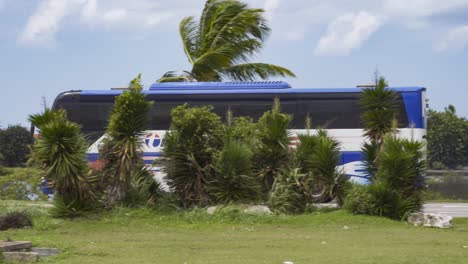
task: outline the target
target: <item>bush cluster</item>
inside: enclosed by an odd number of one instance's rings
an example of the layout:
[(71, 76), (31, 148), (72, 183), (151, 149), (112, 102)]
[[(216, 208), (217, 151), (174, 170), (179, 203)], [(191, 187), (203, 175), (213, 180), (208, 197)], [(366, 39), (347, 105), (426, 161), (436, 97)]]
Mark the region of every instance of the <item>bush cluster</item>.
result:
[(301, 143), (296, 150), (290, 148), (290, 136), (288, 129), (292, 117), (281, 112), (280, 100), (275, 100), (271, 110), (264, 113), (257, 123), (247, 117), (233, 117), (231, 112), (227, 113), (225, 122), (213, 112), (211, 107), (191, 107), (187, 105), (176, 107), (172, 112), (172, 127), (165, 137), (165, 142), (163, 167), (169, 184), (177, 195), (181, 206), (186, 207), (218, 204), (264, 202), (269, 204), (272, 209), (285, 213), (303, 213), (310, 203), (336, 198), (341, 206), (348, 180), (337, 168), (339, 158), (338, 143), (323, 131), (314, 134), (309, 130), (307, 135), (301, 135)]
[(425, 169), (424, 144), (418, 141), (399, 138), (396, 134), (398, 125), (395, 120), (397, 114), (395, 101), (396, 93), (387, 88), (387, 83), (384, 78), (376, 79), (376, 87), (365, 89), (360, 100), (364, 109), (363, 118), (365, 134), (368, 140), (362, 147), (364, 155), (364, 170), (371, 180), (371, 184), (364, 186), (354, 186), (345, 198), (345, 208), (352, 213), (382, 216), (398, 220), (404, 219), (411, 212), (419, 211), (422, 206), (422, 195), (425, 184), (423, 174)]

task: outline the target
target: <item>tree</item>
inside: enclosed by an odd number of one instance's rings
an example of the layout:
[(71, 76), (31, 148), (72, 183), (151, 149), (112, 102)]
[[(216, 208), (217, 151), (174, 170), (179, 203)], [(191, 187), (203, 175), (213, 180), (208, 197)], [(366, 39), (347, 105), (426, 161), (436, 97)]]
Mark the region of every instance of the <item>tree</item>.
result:
[(259, 52), (270, 30), (264, 17), (264, 9), (251, 9), (246, 4), (236, 0), (207, 0), (199, 22), (192, 16), (184, 18), (180, 24), (179, 29), (184, 51), (192, 68), (188, 73), (178, 76), (171, 72), (162, 77), (158, 82), (195, 80), (200, 81), (220, 81), (225, 79), (239, 81), (250, 81), (258, 78), (265, 79), (273, 76), (290, 77), (296, 76), (289, 70), (279, 66), (263, 63), (250, 63), (251, 57)]
[(367, 174), (373, 179), (376, 173), (379, 154), (383, 149), (384, 143), (384, 139), (387, 134), (395, 131), (397, 126), (395, 122), (397, 115), (397, 96), (396, 92), (388, 88), (388, 84), (384, 77), (379, 78), (376, 73), (375, 87), (363, 89), (360, 102), (363, 111), (362, 118), (364, 126), (364, 135), (369, 141), (364, 143), (362, 147), (362, 151), (364, 155), (364, 168)]
[[(33, 143), (33, 139), (29, 131), (25, 128), (19, 125), (9, 126), (3, 130), (0, 129), (0, 154), (3, 158), (3, 163), (5, 166), (12, 167), (22, 166), (27, 160), (27, 156), (29, 153), (29, 146)], [(0, 164), (2, 161), (0, 159)]]
[(32, 148), (32, 161), (42, 169), (46, 178), (55, 191), (58, 203), (63, 208), (59, 208), (63, 214), (74, 214), (88, 207), (90, 202), (94, 197), (86, 174), (87, 162), (85, 154), (86, 154), (87, 144), (81, 132), (78, 124), (68, 121), (64, 111), (59, 111), (55, 112), (47, 109), (44, 113), (30, 116), (29, 120), (32, 124), (40, 129), (40, 136), (36, 141)]
[(457, 116), (455, 106), (449, 105), (442, 113), (434, 110), (429, 110), (428, 115), (428, 158), (430, 167), (441, 169), (447, 167), (452, 169), (465, 165), (468, 157), (468, 121), (464, 118)]
[(223, 144), (220, 133), (221, 121), (219, 116), (212, 112), (212, 106), (198, 107), (190, 107), (187, 103), (173, 109), (171, 113), (172, 119), (170, 130), (165, 136), (165, 144), (163, 152), (164, 160), (164, 164), (163, 169), (166, 174), (168, 184), (173, 190), (178, 197), (183, 207), (198, 206), (204, 206), (208, 204), (210, 199), (206, 189), (208, 181), (214, 174), (213, 167), (215, 156)]
[(151, 102), (147, 101), (145, 95), (141, 93), (142, 87), (140, 82), (141, 75), (139, 75), (130, 82), (129, 89), (116, 98), (112, 111), (106, 133), (107, 137), (100, 151), (100, 157), (104, 164), (103, 171), (108, 185), (106, 201), (106, 206), (111, 207), (125, 200), (132, 177), (140, 173), (145, 168), (141, 157), (142, 149), (142, 134), (146, 127), (148, 122), (148, 113), (151, 107)]
[(254, 158), (257, 174), (259, 178), (263, 183), (266, 191), (270, 191), (275, 180), (283, 168), (287, 166), (290, 159), (288, 150), (289, 142), (290, 142), (288, 129), (291, 121), (292, 121), (292, 116), (282, 113), (279, 99), (276, 97), (271, 111), (265, 112), (259, 120), (258, 125), (259, 130), (258, 137), (258, 146), (254, 155)]
[(388, 88), (388, 84), (385, 78), (381, 77), (376, 80), (376, 86), (371, 88), (365, 88), (362, 92), (360, 102), (364, 111), (362, 115), (362, 120), (364, 124), (364, 134), (370, 141), (372, 143), (376, 144), (380, 147), (382, 147), (385, 135), (395, 130), (394, 125), (394, 121), (397, 116), (397, 96), (396, 92)]

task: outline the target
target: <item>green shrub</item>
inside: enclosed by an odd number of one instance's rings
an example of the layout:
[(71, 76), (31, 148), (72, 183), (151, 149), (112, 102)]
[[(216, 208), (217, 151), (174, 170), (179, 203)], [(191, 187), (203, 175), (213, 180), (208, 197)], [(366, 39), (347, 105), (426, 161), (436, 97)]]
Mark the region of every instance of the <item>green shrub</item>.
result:
[(166, 174), (168, 184), (179, 198), (180, 202), (183, 207), (188, 207), (197, 205), (202, 206), (209, 204), (209, 197), (206, 190), (207, 182), (214, 176), (213, 166), (215, 157), (222, 145), (221, 128), (221, 124), (220, 117), (212, 112), (213, 108), (208, 106), (202, 107), (190, 107), (186, 104), (175, 108), (171, 112), (172, 118), (172, 122), (170, 130), (165, 136), (165, 146), (163, 152), (163, 170)]
[(358, 214), (371, 215), (372, 210), (373, 206), (373, 197), (369, 190), (369, 185), (360, 185), (354, 184), (346, 196), (344, 205), (344, 209), (354, 214)]
[(422, 177), (425, 167), (425, 163), (423, 151), (424, 144), (413, 140), (401, 139), (395, 136), (388, 136), (385, 140), (384, 149), (379, 158), (379, 165), (377, 173), (377, 180), (385, 183), (390, 188), (395, 190), (405, 198), (411, 197), (418, 198), (425, 185), (424, 178)]
[(10, 167), (15, 167), (24, 166), (30, 151), (29, 147), (33, 142), (33, 138), (29, 130), (19, 125), (12, 125), (14, 126), (9, 126), (5, 129), (0, 129), (0, 154), (2, 157), (0, 160), (0, 164)]
[(42, 194), (41, 183), (42, 178), (43, 174), (40, 170), (33, 168), (11, 168), (6, 170), (7, 174), (0, 177), (0, 200), (47, 200), (46, 196)]
[(144, 164), (141, 157), (142, 151), (142, 135), (148, 124), (148, 114), (151, 108), (151, 104), (142, 92), (141, 75), (139, 75), (130, 82), (129, 89), (116, 98), (109, 121), (109, 124), (106, 131), (107, 136), (100, 151), (100, 158), (104, 165), (102, 171), (106, 181), (107, 188), (104, 199), (107, 207), (112, 207), (119, 203), (124, 202), (128, 193), (132, 175), (138, 172)]
[(428, 124), (427, 138), (428, 146), (428, 159), (430, 167), (434, 169), (444, 169), (448, 168), (453, 169), (460, 167), (468, 163), (468, 121), (463, 117), (458, 116), (455, 107), (450, 105), (443, 111), (428, 110)]
[(254, 155), (255, 170), (259, 178), (263, 183), (266, 192), (270, 191), (275, 180), (280, 172), (280, 170), (288, 165), (289, 159), (289, 154), (288, 150), (289, 142), (289, 134), (288, 130), (292, 117), (281, 112), (280, 103), (279, 99), (275, 99), (272, 110), (263, 114), (258, 123), (259, 132), (258, 137), (259, 142)]
[(368, 185), (355, 185), (346, 197), (345, 204), (345, 209), (354, 214), (364, 214), (368, 215), (381, 216), (396, 220), (404, 220), (410, 213), (419, 211), (420, 207), (419, 200), (412, 197), (404, 197), (396, 191), (384, 183), (380, 182)]
[(0, 231), (3, 231), (9, 229), (16, 228), (32, 227), (33, 224), (31, 216), (24, 211), (13, 211), (15, 212), (11, 212), (4, 214), (6, 215), (0, 215)]
[(87, 145), (78, 124), (68, 121), (65, 112), (61, 111), (53, 112), (47, 110), (42, 114), (30, 116), (30, 121), (40, 129), (40, 136), (36, 141), (32, 148), (32, 160), (43, 170), (44, 176), (49, 182), (53, 188), (55, 192), (56, 199), (61, 199), (66, 206), (75, 210), (80, 210), (93, 200), (94, 196), (86, 174), (87, 166), (87, 161), (85, 156)]
[(307, 191), (311, 192), (311, 202), (327, 202), (336, 199), (339, 206), (343, 205), (345, 193), (348, 187), (348, 177), (337, 169), (340, 157), (339, 148), (339, 143), (334, 139), (328, 136), (325, 130), (319, 129), (318, 133), (313, 135), (309, 132), (303, 135), (299, 135), (300, 142), (294, 154), (295, 165), (299, 167), (303, 173), (307, 173), (313, 176), (314, 180), (311, 189)]
[(299, 167), (294, 169), (283, 169), (274, 183), (269, 200), (269, 205), (274, 211), (287, 214), (297, 214), (304, 213), (308, 205), (311, 201), (310, 191), (312, 188), (313, 180), (310, 175), (301, 173)]
[(251, 202), (259, 200), (261, 187), (253, 173), (252, 166), (252, 153), (246, 144), (236, 141), (231, 141), (226, 143), (214, 163), (215, 177), (211, 180), (209, 180), (207, 190), (215, 203), (246, 202)]
[(309, 159), (309, 163), (311, 167), (311, 173), (313, 174), (316, 184), (316, 186), (320, 188), (322, 193), (321, 197), (316, 197), (320, 200), (336, 199), (337, 204), (341, 207), (344, 202), (345, 193), (349, 187), (348, 182), (348, 177), (341, 171), (337, 167), (340, 161), (339, 144), (336, 140), (330, 137), (323, 131), (319, 131), (319, 135), (316, 147)]
[(257, 142), (258, 138), (258, 130), (257, 126), (250, 117), (233, 117), (232, 112), (228, 111), (225, 124), (223, 124), (222, 129), (222, 133), (223, 141), (226, 142), (235, 141), (242, 142), (248, 145), (251, 149), (253, 151)]
[(140, 169), (136, 170), (130, 178), (130, 181), (126, 197), (125, 196), (124, 204), (130, 207), (142, 206), (147, 205), (156, 205), (156, 204), (164, 194), (159, 183), (155, 180), (151, 171), (147, 170), (143, 165)]

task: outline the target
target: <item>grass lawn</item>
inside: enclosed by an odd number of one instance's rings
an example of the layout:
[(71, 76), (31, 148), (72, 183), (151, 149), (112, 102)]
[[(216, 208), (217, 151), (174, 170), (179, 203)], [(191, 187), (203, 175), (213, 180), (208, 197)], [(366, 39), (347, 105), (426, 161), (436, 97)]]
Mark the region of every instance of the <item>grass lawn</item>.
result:
[[(81, 219), (71, 220), (59, 220), (50, 218), (47, 214), (47, 208), (34, 206), (30, 210), (34, 216), (35, 228), (0, 232), (0, 239), (31, 240), (35, 246), (60, 248), (64, 251), (59, 256), (43, 261), (47, 263), (180, 263), (217, 263), (282, 263), (289, 260), (296, 264), (305, 263), (409, 263), (413, 264), (420, 263), (468, 263), (468, 219), (455, 219), (455, 228), (447, 230), (413, 227), (403, 223), (375, 217), (353, 216), (341, 211), (320, 212), (299, 216), (256, 216), (241, 214), (232, 209), (212, 216), (205, 214), (203, 210), (196, 210), (188, 212), (159, 212), (143, 209), (120, 209)], [(0, 204), (0, 210), (8, 210), (6, 203)], [(29, 206), (23, 203), (14, 206), (23, 207)]]

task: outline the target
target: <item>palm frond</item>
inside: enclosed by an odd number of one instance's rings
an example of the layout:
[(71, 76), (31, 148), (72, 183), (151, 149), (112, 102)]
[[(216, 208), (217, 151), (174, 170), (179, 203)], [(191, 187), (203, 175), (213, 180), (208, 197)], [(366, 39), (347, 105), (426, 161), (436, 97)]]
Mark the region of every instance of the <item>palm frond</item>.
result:
[(228, 67), (221, 70), (221, 75), (233, 80), (242, 81), (253, 81), (258, 78), (263, 79), (267, 79), (274, 76), (289, 77), (295, 77), (294, 73), (287, 69), (280, 66), (270, 64), (260, 63), (247, 63), (245, 64), (240, 64)]
[(193, 65), (195, 58), (196, 60), (196, 55), (195, 53), (197, 49), (197, 45), (198, 27), (197, 23), (194, 21), (194, 17), (190, 16), (183, 19), (180, 24), (179, 28), (179, 32), (181, 37), (184, 50), (185, 53), (191, 65), (192, 63)]

